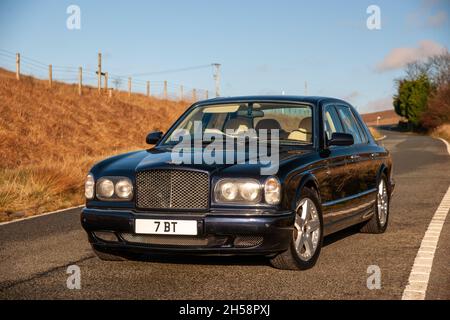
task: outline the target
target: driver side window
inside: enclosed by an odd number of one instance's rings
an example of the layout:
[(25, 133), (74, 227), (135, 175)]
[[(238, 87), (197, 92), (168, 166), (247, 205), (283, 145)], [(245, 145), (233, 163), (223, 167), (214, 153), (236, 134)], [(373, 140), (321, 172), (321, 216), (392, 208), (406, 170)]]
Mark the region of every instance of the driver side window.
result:
[(353, 114), (349, 108), (345, 106), (337, 106), (337, 108), (338, 112), (343, 124), (345, 132), (346, 133), (352, 134), (354, 139), (354, 144), (360, 144), (364, 141), (362, 137), (355, 118), (354, 118)]
[(342, 127), (339, 117), (336, 110), (333, 105), (329, 105), (325, 107), (324, 118), (324, 129), (328, 140), (331, 140), (332, 134), (337, 132), (339, 133), (343, 133), (345, 132), (343, 128)]

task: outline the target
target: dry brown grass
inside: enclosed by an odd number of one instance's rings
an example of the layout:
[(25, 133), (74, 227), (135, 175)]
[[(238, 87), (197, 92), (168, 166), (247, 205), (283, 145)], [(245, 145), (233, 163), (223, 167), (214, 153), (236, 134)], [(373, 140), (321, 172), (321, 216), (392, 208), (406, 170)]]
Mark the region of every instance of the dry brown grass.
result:
[(371, 133), (375, 140), (379, 140), (383, 138), (383, 136), (376, 128), (372, 127), (368, 127)]
[(432, 133), (433, 136), (436, 137), (442, 138), (449, 142), (450, 142), (450, 124), (443, 124), (435, 129)]
[(188, 106), (189, 102), (166, 101), (134, 94), (130, 97), (125, 93), (117, 92), (111, 99), (105, 94), (99, 95), (95, 89), (85, 88), (82, 96), (78, 96), (76, 86), (67, 84), (55, 83), (52, 89), (48, 88), (47, 82), (26, 77), (17, 82), (10, 73), (0, 68), (0, 221), (9, 219), (17, 214), (30, 215), (79, 204), (83, 201), (82, 191), (84, 178), (88, 170), (96, 161), (109, 155), (127, 151), (145, 148), (145, 134), (153, 130), (165, 130)]

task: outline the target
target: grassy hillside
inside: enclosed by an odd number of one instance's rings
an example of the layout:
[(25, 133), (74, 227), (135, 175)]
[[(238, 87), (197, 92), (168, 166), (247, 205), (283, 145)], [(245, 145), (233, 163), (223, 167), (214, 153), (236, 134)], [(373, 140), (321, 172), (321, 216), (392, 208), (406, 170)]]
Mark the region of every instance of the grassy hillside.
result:
[(398, 123), (401, 119), (401, 117), (397, 115), (395, 111), (393, 110), (384, 110), (386, 111), (382, 111), (371, 113), (362, 114), (362, 117), (366, 124), (370, 126), (373, 126), (377, 124), (377, 117), (380, 116), (379, 125), (393, 125)]
[(84, 178), (88, 170), (96, 161), (109, 155), (127, 151), (145, 148), (145, 135), (152, 130), (165, 130), (188, 106), (189, 102), (166, 101), (135, 94), (130, 97), (125, 93), (116, 92), (112, 98), (97, 93), (96, 89), (84, 88), (83, 97), (78, 95), (76, 86), (54, 82), (53, 88), (48, 88), (47, 82), (23, 76), (20, 82), (15, 80), (12, 73), (0, 69), (0, 221), (23, 215), (31, 215), (46, 211), (77, 205), (83, 202), (83, 188)]

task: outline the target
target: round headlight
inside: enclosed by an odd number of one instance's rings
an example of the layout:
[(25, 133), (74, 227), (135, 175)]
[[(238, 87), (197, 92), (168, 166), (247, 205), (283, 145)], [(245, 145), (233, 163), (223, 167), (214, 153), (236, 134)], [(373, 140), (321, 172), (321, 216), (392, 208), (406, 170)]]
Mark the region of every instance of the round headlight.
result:
[(116, 195), (120, 198), (124, 199), (128, 199), (131, 198), (132, 193), (133, 189), (133, 186), (130, 180), (126, 179), (121, 179), (116, 183), (115, 188)]
[(222, 183), (220, 191), (223, 198), (228, 201), (232, 201), (233, 200), (237, 197), (238, 193), (238, 187), (235, 183), (231, 182), (227, 182), (223, 184)]
[(278, 179), (274, 177), (269, 177), (265, 182), (264, 189), (265, 197), (265, 201), (269, 204), (275, 205), (280, 203), (281, 199), (281, 185)]
[(89, 174), (86, 179), (85, 184), (85, 197), (88, 199), (93, 199), (94, 197), (94, 190), (95, 182), (93, 176), (90, 174)]
[(97, 184), (97, 196), (100, 198), (111, 198), (114, 194), (114, 184), (111, 180), (107, 179), (100, 179)]
[(240, 194), (242, 198), (246, 201), (250, 202), (254, 202), (259, 196), (260, 192), (260, 184), (255, 182), (246, 182), (240, 185)]

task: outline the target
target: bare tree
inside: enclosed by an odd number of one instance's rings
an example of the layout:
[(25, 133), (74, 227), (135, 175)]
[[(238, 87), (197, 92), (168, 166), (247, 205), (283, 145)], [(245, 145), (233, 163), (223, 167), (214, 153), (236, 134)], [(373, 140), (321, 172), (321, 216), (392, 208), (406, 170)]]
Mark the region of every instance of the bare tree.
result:
[(421, 76), (425, 75), (436, 88), (450, 83), (450, 53), (448, 51), (444, 52), (444, 53), (430, 57), (424, 61), (416, 61), (408, 64), (405, 69), (406, 77), (407, 80), (416, 80)]
[(407, 64), (405, 68), (406, 78), (406, 79), (411, 81), (415, 80), (424, 75), (428, 76), (430, 67), (427, 61), (419, 61), (419, 60)]
[(430, 79), (435, 86), (439, 87), (450, 84), (450, 53), (446, 51), (446, 53), (429, 58), (428, 62), (429, 66), (429, 71), (428, 69)]

